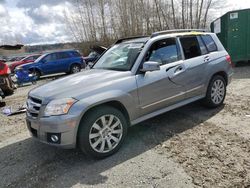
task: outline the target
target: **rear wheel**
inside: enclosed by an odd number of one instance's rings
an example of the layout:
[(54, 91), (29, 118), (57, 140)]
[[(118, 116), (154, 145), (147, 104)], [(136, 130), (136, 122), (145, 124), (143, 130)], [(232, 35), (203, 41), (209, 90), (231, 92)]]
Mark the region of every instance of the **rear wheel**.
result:
[(226, 84), (225, 80), (222, 76), (218, 75), (215, 75), (210, 82), (207, 91), (206, 96), (203, 100), (203, 102), (205, 105), (205, 106), (213, 108), (217, 107), (223, 104), (226, 94)]
[(119, 150), (126, 136), (127, 132), (127, 122), (123, 114), (118, 110), (112, 107), (104, 106), (105, 107), (100, 107), (93, 110), (87, 114), (81, 123), (79, 130), (78, 137), (79, 145), (80, 149), (88, 155), (95, 158), (104, 158), (111, 155)]
[(74, 63), (71, 67), (70, 72), (72, 74), (77, 73), (81, 71), (81, 67), (79, 65), (75, 64)]

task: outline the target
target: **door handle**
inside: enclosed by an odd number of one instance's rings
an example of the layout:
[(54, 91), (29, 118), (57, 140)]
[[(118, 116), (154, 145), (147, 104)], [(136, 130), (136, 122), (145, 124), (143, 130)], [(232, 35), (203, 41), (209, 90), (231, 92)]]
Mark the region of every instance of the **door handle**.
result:
[(210, 57), (208, 56), (206, 56), (205, 55), (204, 60), (205, 63), (210, 61)]
[(186, 68), (184, 64), (179, 64), (168, 68), (167, 70), (166, 68), (166, 71), (168, 74), (169, 79), (171, 79), (180, 74), (184, 72), (185, 72)]
[(175, 73), (177, 73), (183, 70), (183, 68), (184, 67), (180, 66), (176, 68), (174, 72)]
[(174, 65), (176, 66), (172, 66), (166, 69), (166, 72), (170, 71), (169, 70), (174, 68), (178, 66), (179, 65)]

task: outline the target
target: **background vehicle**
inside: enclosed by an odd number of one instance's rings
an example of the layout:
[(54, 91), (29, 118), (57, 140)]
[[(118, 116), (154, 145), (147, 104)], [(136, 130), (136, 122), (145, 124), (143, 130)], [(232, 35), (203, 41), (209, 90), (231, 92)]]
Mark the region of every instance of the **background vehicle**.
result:
[(87, 66), (89, 63), (93, 63), (108, 49), (102, 46), (95, 46), (91, 48), (91, 52), (90, 53), (87, 57), (83, 57), (84, 61), (85, 60)]
[(20, 67), (21, 68), (25, 70), (28, 70), (34, 74), (38, 78), (42, 75), (46, 75), (65, 72), (68, 73), (76, 73), (81, 71), (82, 70), (80, 69), (85, 67), (85, 62), (79, 53), (75, 50), (64, 50), (66, 51), (62, 51), (47, 53), (41, 56), (33, 63), (27, 64)]
[(212, 108), (222, 105), (226, 95), (226, 88), (232, 78), (232, 67), (230, 57), (215, 34), (200, 31), (178, 30), (176, 31), (166, 31), (154, 33), (149, 37), (133, 37), (119, 40), (103, 54), (91, 69), (84, 72), (54, 81), (30, 91), (27, 102), (27, 125), (32, 135), (42, 142), (66, 148), (72, 148), (78, 146), (88, 155), (98, 158), (106, 157), (117, 151), (121, 146), (126, 136), (128, 127), (163, 113), (201, 99), (205, 105)]
[(2, 101), (5, 97), (5, 96), (1, 88), (0, 89), (0, 104)]
[[(10, 74), (11, 72), (8, 66), (4, 61), (0, 59), (0, 88), (4, 95), (9, 95), (13, 93), (15, 88), (14, 84), (13, 83), (11, 77), (10, 79)], [(13, 46), (9, 45), (2, 45), (0, 48), (7, 50), (14, 50), (22, 48), (23, 45), (17, 45)]]
[(13, 83), (10, 77), (11, 72), (7, 64), (5, 64), (5, 62), (0, 60), (0, 87), (2, 91), (3, 91), (5, 95), (9, 95), (13, 93), (15, 88)]
[(8, 64), (11, 71), (13, 73), (15, 68), (18, 66), (25, 64), (34, 62), (37, 58), (41, 56), (41, 54), (33, 54), (35, 55), (31, 55), (27, 56), (24, 58), (18, 61), (13, 62), (9, 64)]
[(36, 84), (37, 78), (37, 77), (29, 72), (29, 71), (21, 69), (17, 69), (16, 71), (15, 69), (15, 74), (16, 82), (15, 82), (18, 86), (22, 86), (23, 84), (28, 83)]

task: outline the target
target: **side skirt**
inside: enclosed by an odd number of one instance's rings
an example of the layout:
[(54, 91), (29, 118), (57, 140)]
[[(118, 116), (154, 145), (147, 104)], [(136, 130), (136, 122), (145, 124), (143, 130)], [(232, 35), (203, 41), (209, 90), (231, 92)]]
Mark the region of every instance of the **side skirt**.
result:
[(191, 98), (185, 100), (175, 104), (159, 110), (146, 115), (132, 121), (131, 120), (131, 125), (134, 125), (146, 120), (154, 117), (164, 113), (180, 107), (188, 104), (201, 99), (205, 97), (205, 95), (201, 95)]

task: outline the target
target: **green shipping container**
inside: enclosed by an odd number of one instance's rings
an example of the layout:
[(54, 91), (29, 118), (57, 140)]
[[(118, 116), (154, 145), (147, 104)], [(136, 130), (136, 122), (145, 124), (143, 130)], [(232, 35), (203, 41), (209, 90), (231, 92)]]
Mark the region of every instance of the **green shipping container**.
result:
[(229, 53), (231, 57), (233, 62), (236, 63), (240, 61), (249, 61), (250, 59), (250, 9), (246, 9), (242, 10), (237, 10), (229, 12), (217, 19), (211, 23), (211, 31), (217, 34), (222, 43)]

